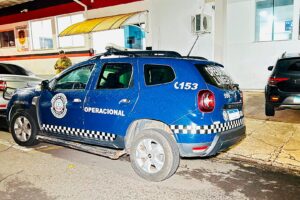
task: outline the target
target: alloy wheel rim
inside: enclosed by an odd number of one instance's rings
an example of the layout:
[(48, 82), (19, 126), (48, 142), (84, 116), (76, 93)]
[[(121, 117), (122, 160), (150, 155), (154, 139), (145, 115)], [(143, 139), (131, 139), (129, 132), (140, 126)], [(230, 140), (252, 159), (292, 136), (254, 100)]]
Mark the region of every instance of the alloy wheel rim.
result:
[(156, 141), (152, 139), (142, 139), (144, 140), (140, 141), (137, 147), (136, 152), (136, 160), (139, 167), (144, 171), (148, 173), (156, 173), (160, 171), (164, 165), (165, 159), (165, 153), (163, 148), (161, 144)]
[(26, 117), (22, 116), (21, 116), (17, 118), (14, 124), (14, 132), (16, 136), (19, 141), (24, 142), (28, 141), (32, 133), (32, 129), (31, 125), (29, 121)]

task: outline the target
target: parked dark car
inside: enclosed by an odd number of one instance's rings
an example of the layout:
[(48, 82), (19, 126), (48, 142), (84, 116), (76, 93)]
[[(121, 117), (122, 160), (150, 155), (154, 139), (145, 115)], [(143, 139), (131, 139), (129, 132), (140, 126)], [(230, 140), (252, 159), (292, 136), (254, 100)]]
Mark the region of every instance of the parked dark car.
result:
[(265, 89), (265, 112), (266, 116), (275, 116), (275, 110), (292, 109), (300, 109), (300, 55), (289, 55), (283, 54), (282, 58), (278, 59), (276, 65), (268, 67), (268, 70), (272, 71), (271, 75), (268, 81), (268, 83)]

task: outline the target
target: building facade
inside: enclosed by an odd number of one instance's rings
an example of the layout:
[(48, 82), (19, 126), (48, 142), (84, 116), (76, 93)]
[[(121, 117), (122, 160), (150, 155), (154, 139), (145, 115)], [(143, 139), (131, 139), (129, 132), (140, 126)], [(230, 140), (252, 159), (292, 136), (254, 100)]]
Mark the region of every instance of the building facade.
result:
[(98, 53), (104, 50), (104, 46), (111, 42), (126, 47), (126, 43), (131, 44), (139, 40), (136, 36), (124, 37), (124, 29), (112, 30), (75, 35), (64, 37), (58, 37), (59, 33), (72, 24), (86, 20), (136, 12), (140, 12), (126, 21), (125, 25), (139, 26), (144, 32), (142, 44), (138, 48), (142, 49), (151, 48), (157, 50), (175, 50), (183, 55), (200, 56), (208, 58), (224, 64), (225, 68), (240, 85), (244, 89), (263, 89), (267, 81), (269, 74), (267, 67), (275, 64), (276, 60), (283, 52), (298, 52), (299, 36), (299, 20), (300, 0), (116, 0), (112, 1), (96, 0), (80, 0), (86, 7), (75, 2), (67, 1), (62, 4), (45, 7), (31, 11), (30, 7), (26, 10), (25, 8), (17, 13), (0, 15), (0, 38), (14, 38), (14, 40), (1, 41), (0, 56), (0, 62), (12, 62), (21, 65), (42, 76), (54, 74), (53, 66), (56, 59), (56, 53), (61, 49), (66, 51), (74, 63), (78, 62), (89, 57), (89, 49), (93, 47)]

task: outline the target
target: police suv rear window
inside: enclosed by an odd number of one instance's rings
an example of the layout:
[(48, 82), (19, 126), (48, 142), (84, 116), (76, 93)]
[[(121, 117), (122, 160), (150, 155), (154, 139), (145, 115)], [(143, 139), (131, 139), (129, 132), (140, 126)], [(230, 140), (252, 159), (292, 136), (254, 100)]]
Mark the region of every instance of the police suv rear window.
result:
[(166, 83), (171, 82), (175, 79), (175, 74), (173, 70), (170, 66), (160, 65), (152, 65), (148, 64), (144, 66), (144, 73), (145, 81), (146, 85), (155, 85), (162, 84)]
[(215, 86), (222, 89), (230, 89), (234, 86), (236, 85), (229, 75), (227, 75), (225, 71), (222, 67), (214, 65), (210, 65), (196, 64), (195, 66), (202, 76), (206, 82), (207, 83), (211, 85)]

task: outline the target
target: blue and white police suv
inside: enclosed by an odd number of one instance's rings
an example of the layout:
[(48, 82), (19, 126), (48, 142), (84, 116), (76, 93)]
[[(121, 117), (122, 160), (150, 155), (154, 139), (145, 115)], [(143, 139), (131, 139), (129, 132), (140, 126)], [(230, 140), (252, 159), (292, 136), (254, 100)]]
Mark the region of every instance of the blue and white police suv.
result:
[(9, 103), (7, 116), (12, 135), (16, 143), (23, 146), (33, 146), (39, 141), (44, 141), (116, 159), (125, 153), (130, 154), (130, 158), (133, 168), (138, 175), (150, 181), (161, 181), (170, 177), (175, 173), (179, 165), (180, 157), (208, 157), (226, 149), (241, 140), (245, 135), (242, 106), (243, 105), (242, 94), (238, 87), (229, 76), (225, 73), (222, 65), (204, 59), (184, 57), (175, 52), (163, 51), (108, 51), (108, 52), (75, 65), (48, 81), (43, 81), (40, 88), (34, 88), (18, 90), (12, 97)]

